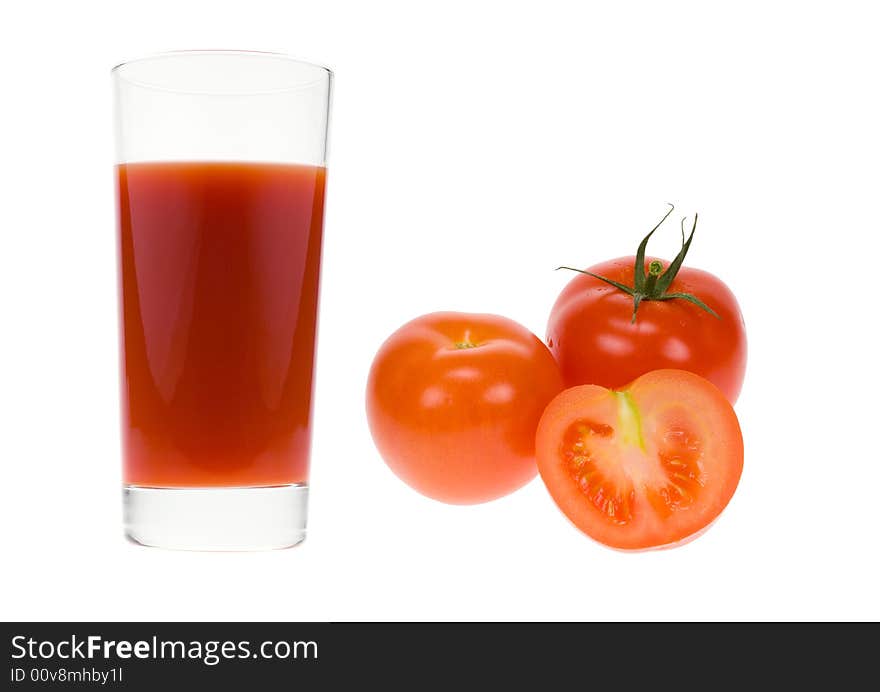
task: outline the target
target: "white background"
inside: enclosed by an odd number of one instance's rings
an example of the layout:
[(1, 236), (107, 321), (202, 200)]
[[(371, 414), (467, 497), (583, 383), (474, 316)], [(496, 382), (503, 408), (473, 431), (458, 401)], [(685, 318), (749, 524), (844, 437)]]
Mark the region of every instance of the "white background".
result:
[[(526, 3), (130, 2), (7, 3), (0, 24), (2, 86), (0, 172), (0, 438), (2, 529), (2, 619), (499, 620), (880, 619), (877, 318), (880, 173), (880, 49), (870, 3)], [(309, 539), (297, 549), (259, 554), (178, 553), (137, 547), (121, 537), (110, 67), (123, 60), (180, 48), (234, 48), (278, 51), (331, 66), (336, 72), (327, 217)], [(560, 263), (582, 265), (630, 253), (670, 200), (702, 217), (689, 261), (722, 277), (740, 298), (751, 344), (745, 389), (737, 407), (746, 441), (745, 472), (733, 501), (711, 531), (685, 548), (625, 555), (591, 542), (563, 519), (539, 480), (505, 499), (475, 507), (451, 507), (422, 498), (391, 475), (372, 446), (363, 411), (363, 390), (372, 355), (388, 333), (418, 314), (441, 309), (503, 313), (542, 335), (551, 303), (568, 278), (551, 270)], [(651, 244), (655, 253), (670, 258), (679, 240), (673, 224)]]

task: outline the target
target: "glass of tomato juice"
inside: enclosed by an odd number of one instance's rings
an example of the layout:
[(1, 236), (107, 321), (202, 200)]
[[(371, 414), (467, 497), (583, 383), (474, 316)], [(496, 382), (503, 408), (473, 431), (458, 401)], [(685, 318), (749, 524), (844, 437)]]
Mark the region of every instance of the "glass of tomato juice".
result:
[(186, 51), (143, 58), (114, 67), (120, 328), (121, 406), (125, 535), (141, 544), (181, 549), (224, 550), (272, 549), (294, 545), (305, 539), (316, 332), (326, 170), (327, 134), (332, 74), (328, 69), (275, 54), (232, 51)]

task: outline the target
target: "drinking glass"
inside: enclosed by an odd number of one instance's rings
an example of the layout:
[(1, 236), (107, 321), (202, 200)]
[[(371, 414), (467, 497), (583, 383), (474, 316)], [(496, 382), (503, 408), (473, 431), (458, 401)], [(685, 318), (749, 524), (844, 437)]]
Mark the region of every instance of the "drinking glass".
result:
[(326, 171), (327, 136), (332, 74), (328, 69), (276, 54), (229, 51), (189, 51), (164, 54), (125, 63), (114, 68), (120, 329), (122, 460), (125, 534), (138, 543), (177, 549), (248, 550), (288, 547), (305, 539), (315, 351)]

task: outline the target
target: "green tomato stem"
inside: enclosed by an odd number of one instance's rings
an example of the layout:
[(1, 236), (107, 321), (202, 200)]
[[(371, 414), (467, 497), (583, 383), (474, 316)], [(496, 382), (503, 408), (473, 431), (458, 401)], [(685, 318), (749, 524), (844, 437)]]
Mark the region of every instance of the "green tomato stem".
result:
[(663, 264), (656, 260), (651, 261), (646, 273), (644, 263), (648, 240), (673, 211), (674, 207), (670, 203), (670, 208), (660, 221), (641, 241), (636, 254), (632, 287), (588, 271), (563, 266), (556, 268), (570, 270), (591, 276), (608, 284), (633, 297), (633, 310), (631, 322), (635, 323), (639, 306), (645, 301), (665, 301), (675, 299), (680, 299), (691, 303), (715, 317), (721, 319), (718, 314), (696, 296), (683, 292), (667, 292), (680, 269), (693, 239), (699, 215), (695, 214), (692, 228), (689, 236), (685, 238), (684, 227), (684, 219), (682, 219), (682, 247), (677, 255), (664, 271)]

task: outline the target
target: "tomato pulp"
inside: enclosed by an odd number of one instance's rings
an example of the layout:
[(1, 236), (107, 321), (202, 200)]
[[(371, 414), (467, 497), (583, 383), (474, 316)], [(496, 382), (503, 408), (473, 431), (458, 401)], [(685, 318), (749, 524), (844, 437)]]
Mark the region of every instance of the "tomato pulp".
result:
[(618, 392), (590, 384), (567, 389), (549, 404), (539, 423), (536, 439), (538, 467), (549, 492), (562, 511), (583, 532), (603, 544), (620, 549), (637, 550), (675, 545), (691, 539), (707, 528), (728, 504), (737, 486), (743, 467), (743, 440), (733, 408), (717, 387), (695, 374), (675, 369), (649, 372)]
[(225, 486), (261, 486), (305, 482), (308, 465), (315, 333), (318, 298), (325, 171), (322, 167), (245, 163), (127, 163), (118, 166), (122, 395), (122, 435), (125, 484), (162, 487)]

